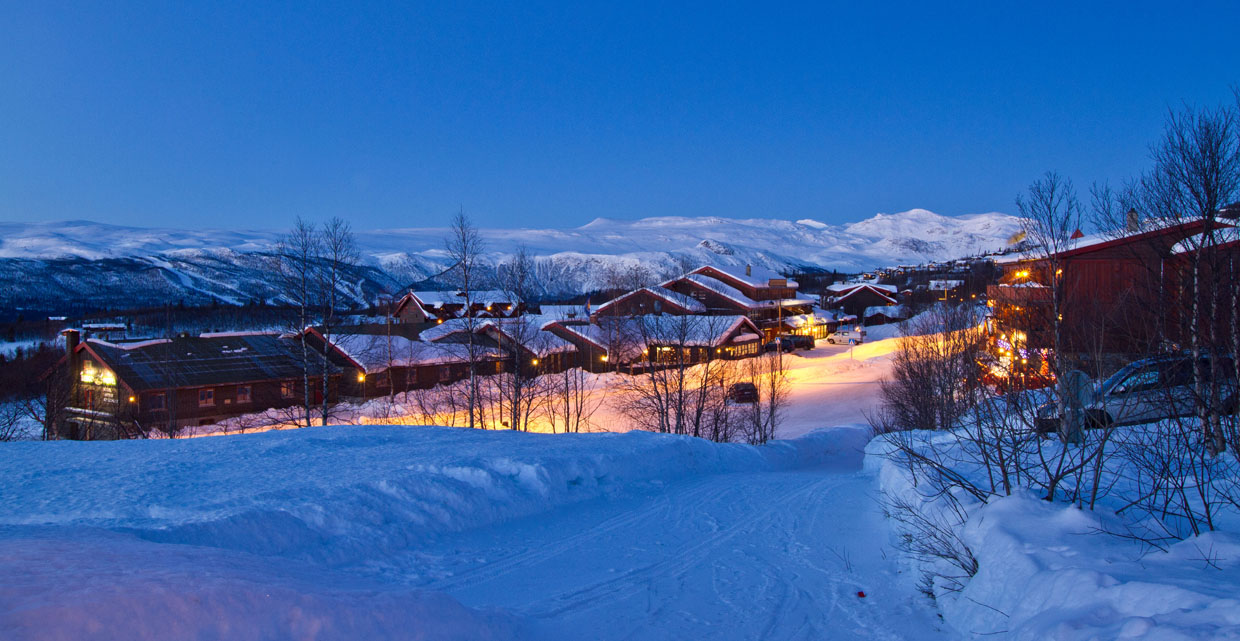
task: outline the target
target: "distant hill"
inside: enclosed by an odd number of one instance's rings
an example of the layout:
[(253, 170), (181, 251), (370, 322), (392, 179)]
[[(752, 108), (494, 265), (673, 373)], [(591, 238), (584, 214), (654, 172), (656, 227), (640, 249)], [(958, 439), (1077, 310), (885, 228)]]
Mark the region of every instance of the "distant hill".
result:
[[(547, 295), (568, 295), (601, 288), (604, 267), (642, 264), (660, 274), (673, 274), (681, 264), (761, 265), (776, 270), (833, 269), (850, 273), (887, 265), (944, 260), (1003, 248), (1021, 224), (1018, 217), (1000, 213), (943, 216), (920, 208), (840, 226), (812, 220), (744, 219), (713, 217), (658, 217), (627, 221), (601, 218), (572, 229), (482, 229), (489, 264), (501, 262), (521, 243), (538, 259), (542, 287)], [(86, 221), (0, 224), (0, 305), (47, 312), (68, 307), (157, 305), (169, 302), (200, 304), (206, 302), (243, 303), (254, 300), (278, 302), (280, 295), (269, 276), (269, 255), (280, 230), (230, 230), (127, 227)], [(357, 231), (364, 262), (351, 275), (347, 296), (359, 304), (439, 274), (449, 265), (443, 247), (447, 229), (432, 226)]]

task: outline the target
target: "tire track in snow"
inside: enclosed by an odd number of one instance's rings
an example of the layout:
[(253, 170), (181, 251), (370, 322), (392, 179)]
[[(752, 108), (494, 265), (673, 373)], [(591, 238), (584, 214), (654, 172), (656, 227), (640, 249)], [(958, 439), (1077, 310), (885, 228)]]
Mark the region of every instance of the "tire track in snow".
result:
[(560, 593), (546, 600), (546, 604), (527, 609), (524, 613), (541, 618), (557, 617), (571, 612), (575, 613), (596, 608), (617, 600), (630, 598), (646, 591), (648, 585), (659, 579), (680, 575), (709, 558), (716, 549), (743, 533), (753, 530), (755, 526), (768, 527), (772, 514), (796, 500), (803, 499), (819, 490), (828, 489), (838, 483), (834, 477), (824, 477), (779, 498), (763, 509), (751, 514), (701, 541), (684, 546), (672, 556), (625, 573), (621, 576), (582, 588)]
[[(440, 591), (449, 591), (466, 585), (492, 581), (525, 568), (574, 551), (589, 543), (597, 542), (603, 535), (620, 530), (669, 510), (672, 504), (666, 493), (662, 493), (653, 501), (641, 509), (626, 512), (609, 518), (594, 526), (563, 538), (554, 546), (534, 547), (426, 584), (420, 587)], [(720, 486), (714, 478), (696, 480), (688, 491), (680, 494), (681, 498), (691, 498), (697, 500), (708, 500), (730, 490), (727, 486)]]

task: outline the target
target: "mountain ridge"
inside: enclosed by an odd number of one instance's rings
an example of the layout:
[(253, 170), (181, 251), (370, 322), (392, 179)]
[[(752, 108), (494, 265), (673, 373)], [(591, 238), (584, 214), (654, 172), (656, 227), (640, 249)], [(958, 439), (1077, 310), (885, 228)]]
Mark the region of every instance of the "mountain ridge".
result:
[[(779, 271), (824, 270), (859, 272), (886, 265), (940, 261), (1002, 249), (1021, 223), (1018, 217), (996, 212), (945, 216), (921, 208), (838, 225), (807, 219), (699, 217), (662, 216), (628, 220), (601, 217), (574, 228), (479, 228), (486, 247), (483, 262), (493, 265), (502, 262), (521, 244), (536, 258), (544, 296), (570, 295), (600, 289), (607, 268), (641, 265), (658, 275), (673, 273), (687, 264), (756, 265)], [(125, 226), (79, 220), (39, 223), (0, 223), (0, 274), (12, 279), (0, 291), (0, 303), (45, 308), (40, 299), (82, 302), (118, 298), (109, 288), (129, 288), (123, 296), (144, 303), (183, 299), (189, 302), (277, 302), (281, 295), (269, 278), (270, 255), (282, 232), (278, 230), (200, 229)], [(442, 273), (449, 265), (444, 243), (448, 228), (413, 226), (354, 231), (362, 258), (348, 296), (358, 304)]]

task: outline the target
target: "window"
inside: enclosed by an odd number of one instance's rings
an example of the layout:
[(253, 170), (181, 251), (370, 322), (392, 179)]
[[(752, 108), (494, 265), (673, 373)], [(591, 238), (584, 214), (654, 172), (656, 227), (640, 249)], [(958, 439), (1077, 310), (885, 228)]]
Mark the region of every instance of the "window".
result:
[(439, 382), (445, 382), (450, 381), (452, 377), (451, 367), (446, 365), (440, 367), (439, 372)]
[(411, 386), (418, 384), (418, 372), (417, 368), (409, 368), (406, 373), (406, 384)]
[(163, 393), (156, 393), (148, 397), (147, 404), (147, 408), (150, 410), (162, 410), (166, 409), (166, 395)]
[(199, 389), (199, 407), (209, 407), (215, 405), (214, 389), (212, 388)]
[(247, 404), (251, 402), (251, 386), (246, 385), (236, 387), (236, 404)]
[(1114, 393), (1123, 394), (1137, 392), (1151, 389), (1158, 386), (1159, 380), (1159, 373), (1157, 368), (1153, 367), (1148, 367), (1134, 373), (1129, 376), (1115, 388)]
[(495, 364), (495, 372), (498, 374), (503, 373), (503, 361), (496, 361)]
[(83, 401), (86, 409), (95, 409), (96, 394), (94, 389), (88, 388), (84, 390), (84, 397)]
[(295, 393), (295, 383), (292, 381), (283, 381), (280, 388), (281, 398), (286, 399), (290, 399), (294, 397)]

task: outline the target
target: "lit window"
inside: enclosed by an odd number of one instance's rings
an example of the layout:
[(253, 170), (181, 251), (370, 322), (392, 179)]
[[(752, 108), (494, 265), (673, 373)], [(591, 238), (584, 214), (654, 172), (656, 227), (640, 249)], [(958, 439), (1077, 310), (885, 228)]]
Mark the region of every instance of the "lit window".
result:
[(247, 404), (251, 402), (251, 387), (247, 385), (245, 386), (238, 386), (236, 392), (236, 404)]
[(204, 407), (215, 406), (214, 388), (199, 389), (199, 406)]
[(282, 399), (290, 399), (294, 397), (295, 393), (295, 383), (292, 381), (282, 381), (280, 390)]

